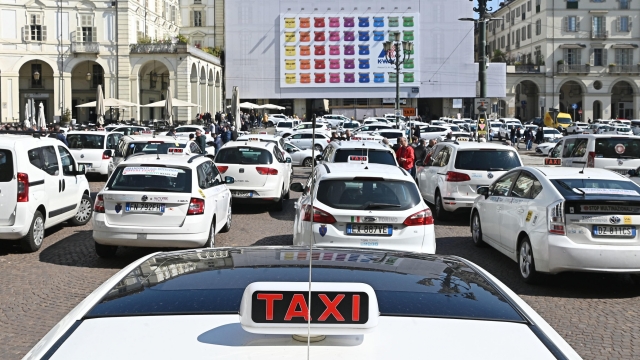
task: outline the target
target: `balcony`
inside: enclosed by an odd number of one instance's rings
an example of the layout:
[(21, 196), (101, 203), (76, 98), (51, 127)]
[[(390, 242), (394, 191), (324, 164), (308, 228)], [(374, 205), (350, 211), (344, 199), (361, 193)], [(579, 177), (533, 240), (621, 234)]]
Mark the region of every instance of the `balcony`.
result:
[(540, 73), (540, 65), (528, 65), (524, 64), (526, 65), (515, 65), (515, 73)]
[(556, 71), (560, 74), (588, 74), (590, 71), (590, 65), (567, 64), (558, 64), (558, 71)]
[(71, 43), (71, 52), (74, 53), (82, 53), (97, 54), (101, 51), (99, 51), (100, 44), (96, 42), (75, 42), (75, 41)]
[(609, 66), (608, 69), (608, 73), (617, 75), (620, 74), (633, 74), (637, 75), (640, 74), (640, 65), (617, 65), (613, 66)]
[(592, 29), (591, 34), (591, 39), (598, 39), (603, 40), (608, 38), (608, 31), (602, 30), (593, 31)]
[(187, 44), (158, 43), (154, 43), (152, 44), (130, 44), (130, 54), (151, 54), (174, 53), (182, 53), (186, 52)]

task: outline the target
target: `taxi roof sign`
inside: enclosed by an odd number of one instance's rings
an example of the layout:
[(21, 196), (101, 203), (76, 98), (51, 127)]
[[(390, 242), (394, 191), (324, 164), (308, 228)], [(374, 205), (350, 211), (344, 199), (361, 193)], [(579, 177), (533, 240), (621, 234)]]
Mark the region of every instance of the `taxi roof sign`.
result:
[(362, 283), (336, 283), (316, 282), (311, 284), (311, 307), (309, 311), (309, 282), (255, 282), (246, 287), (241, 301), (240, 310), (241, 324), (244, 330), (248, 332), (261, 334), (306, 334), (309, 312), (311, 317), (310, 333), (314, 335), (344, 335), (363, 334), (368, 332), (377, 325), (379, 313), (377, 298), (372, 287)]
[(170, 154), (180, 154), (184, 153), (184, 149), (183, 148), (179, 148), (171, 147), (173, 148), (168, 148), (167, 152)]
[(560, 158), (550, 158), (548, 157), (544, 159), (544, 164), (548, 166), (562, 166), (562, 159)]
[(348, 162), (351, 163), (368, 163), (368, 156), (360, 155), (350, 155), (348, 158)]

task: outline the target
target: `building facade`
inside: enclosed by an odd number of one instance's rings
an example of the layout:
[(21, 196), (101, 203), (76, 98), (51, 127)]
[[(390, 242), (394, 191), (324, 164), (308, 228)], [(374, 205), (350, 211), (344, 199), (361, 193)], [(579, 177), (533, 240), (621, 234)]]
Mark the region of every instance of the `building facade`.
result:
[(507, 62), (507, 96), (499, 100), (497, 105), (501, 116), (518, 116), (527, 121), (535, 117), (544, 116), (544, 112), (553, 107), (570, 114), (577, 120), (621, 118), (630, 119), (640, 119), (640, 26), (633, 24), (638, 24), (640, 12), (640, 2), (628, 0), (514, 0), (501, 3), (500, 8), (493, 13), (493, 17), (501, 20), (490, 23), (487, 34), (487, 44), (492, 62)]
[(219, 58), (188, 43), (180, 35), (183, 21), (178, 0), (137, 0), (45, 2), (38, 0), (17, 0), (12, 3), (4, 3), (0, 11), (0, 18), (3, 24), (0, 30), (0, 122), (24, 121), (25, 115), (25, 103), (31, 98), (43, 103), (47, 122), (58, 120), (68, 109), (78, 122), (90, 121), (94, 108), (77, 108), (78, 105), (95, 100), (97, 86), (102, 85), (104, 96), (132, 102), (139, 105), (131, 108), (107, 110), (106, 119), (117, 116), (121, 119), (140, 121), (163, 119), (162, 108), (145, 108), (138, 106), (165, 99), (167, 87), (172, 89), (173, 97), (200, 105), (192, 108), (175, 108), (174, 119), (178, 121), (190, 121), (199, 112), (222, 110), (222, 70)]

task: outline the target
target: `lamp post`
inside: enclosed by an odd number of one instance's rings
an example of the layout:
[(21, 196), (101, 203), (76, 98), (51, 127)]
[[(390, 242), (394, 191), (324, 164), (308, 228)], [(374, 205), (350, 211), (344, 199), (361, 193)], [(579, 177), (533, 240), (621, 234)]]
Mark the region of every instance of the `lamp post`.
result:
[[(385, 54), (385, 58), (387, 62), (395, 66), (396, 82), (396, 88), (395, 111), (396, 125), (398, 127), (400, 106), (399, 92), (400, 76), (400, 68), (403, 63), (409, 59), (413, 50), (413, 42), (401, 41), (399, 39), (401, 33), (397, 31), (392, 33), (395, 40), (393, 41), (387, 41), (383, 43)], [(400, 46), (402, 46), (402, 50), (400, 50)]]

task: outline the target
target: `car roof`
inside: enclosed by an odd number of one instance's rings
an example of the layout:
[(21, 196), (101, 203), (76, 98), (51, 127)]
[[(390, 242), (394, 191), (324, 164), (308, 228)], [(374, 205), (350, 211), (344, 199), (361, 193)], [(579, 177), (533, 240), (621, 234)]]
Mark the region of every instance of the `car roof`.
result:
[(282, 138), (281, 137), (281, 136), (269, 134), (245, 134), (247, 135), (242, 135), (237, 138), (237, 141), (241, 141), (249, 140), (249, 138), (255, 138), (263, 140), (271, 140), (276, 141)]
[(111, 134), (117, 133), (119, 132), (114, 132), (94, 131), (89, 131), (73, 130), (75, 131), (70, 131), (66, 132), (66, 135), (82, 134), (95, 135), (101, 135), (105, 136)]
[(515, 151), (514, 147), (506, 145), (490, 143), (488, 142), (460, 142), (460, 143), (449, 141), (444, 141), (437, 144), (446, 144), (463, 150), (474, 149), (493, 149), (508, 150)]
[(142, 154), (131, 158), (129, 158), (119, 164), (120, 165), (150, 165), (152, 164), (176, 166), (191, 167), (197, 166), (201, 162), (210, 159), (201, 154), (192, 154), (188, 155), (183, 153), (181, 154)]
[(614, 180), (620, 180), (632, 182), (631, 180), (616, 172), (601, 168), (587, 168), (583, 169), (579, 167), (548, 166), (547, 166), (525, 166), (520, 169), (527, 170), (534, 169), (541, 172), (546, 178), (551, 179), (583, 178)]
[(56, 138), (50, 138), (47, 134), (43, 134), (39, 137), (35, 137), (29, 134), (6, 134), (2, 133), (4, 134), (0, 134), (0, 144), (5, 145), (5, 144), (10, 145), (14, 145), (19, 142), (30, 142), (34, 140), (34, 139), (40, 142), (46, 143), (58, 144), (62, 143)]
[(320, 180), (333, 179), (338, 179), (358, 177), (378, 177), (383, 178), (386, 180), (394, 180), (411, 181), (412, 179), (410, 175), (404, 170), (397, 166), (373, 163), (358, 164), (356, 163), (327, 163), (316, 166)]
[[(584, 137), (597, 138), (595, 139), (602, 138), (623, 138), (640, 139), (640, 136), (631, 135), (627, 135), (605, 134), (576, 134), (574, 135), (569, 135), (564, 137), (564, 139), (574, 137)], [(614, 128), (617, 126), (613, 126)]]

